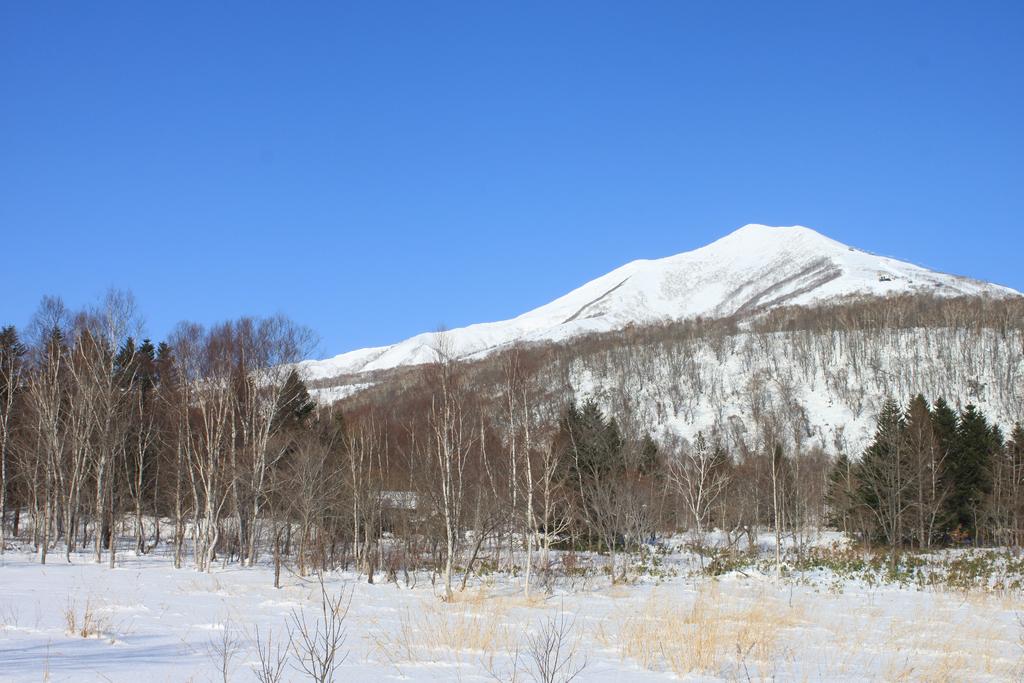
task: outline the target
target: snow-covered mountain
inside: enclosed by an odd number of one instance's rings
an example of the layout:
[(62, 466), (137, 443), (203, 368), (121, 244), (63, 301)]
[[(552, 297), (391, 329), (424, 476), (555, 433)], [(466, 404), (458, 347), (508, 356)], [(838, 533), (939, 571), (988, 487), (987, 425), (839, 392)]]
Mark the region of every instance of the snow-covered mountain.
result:
[[(925, 292), (941, 296), (966, 295), (996, 297), (1022, 296), (1013, 289), (964, 277), (940, 273), (899, 260), (867, 253), (829, 238), (809, 228), (747, 225), (704, 247), (662, 259), (633, 261), (543, 306), (509, 320), (471, 325), (449, 331), (445, 337), (452, 353), (461, 358), (480, 357), (517, 341), (534, 342), (561, 340), (580, 334), (620, 329), (630, 324), (639, 325), (698, 317), (712, 318), (759, 313), (782, 305), (802, 305), (867, 296), (879, 297)], [(432, 361), (435, 357), (436, 333), (428, 332), (389, 346), (351, 351), (326, 360), (303, 362), (304, 375), (311, 380), (369, 372)]]

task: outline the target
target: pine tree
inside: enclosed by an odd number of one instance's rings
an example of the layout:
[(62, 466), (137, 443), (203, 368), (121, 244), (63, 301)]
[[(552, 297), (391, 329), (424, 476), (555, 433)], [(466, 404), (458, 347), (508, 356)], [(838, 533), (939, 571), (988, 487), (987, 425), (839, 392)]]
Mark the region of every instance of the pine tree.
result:
[(903, 541), (904, 527), (904, 516), (908, 506), (908, 495), (911, 490), (905, 443), (905, 422), (902, 411), (894, 399), (887, 399), (877, 419), (876, 432), (872, 443), (866, 450), (858, 467), (858, 498), (872, 514), (876, 528), (876, 534), (892, 547)]
[(276, 433), (295, 429), (303, 425), (315, 409), (315, 403), (312, 399), (304, 382), (296, 371), (292, 370), (286, 378), (276, 409), (272, 430)]
[(956, 486), (954, 468), (958, 446), (957, 433), (959, 426), (959, 416), (941, 396), (934, 403), (932, 413), (933, 432), (938, 452), (936, 457), (940, 462), (940, 481), (945, 494), (945, 499), (938, 524), (938, 532), (947, 535), (952, 534), (957, 528), (956, 516), (953, 511), (952, 494)]
[(986, 497), (992, 490), (991, 467), (995, 435), (985, 416), (973, 405), (968, 405), (959, 417), (953, 448), (947, 460), (946, 472), (951, 488), (947, 509), (950, 523), (957, 537), (965, 533), (976, 539), (980, 517)]
[(558, 461), (565, 463), (568, 476), (578, 496), (578, 512), (587, 536), (592, 540), (600, 540), (609, 551), (613, 551), (619, 531), (618, 514), (622, 496), (627, 494), (621, 487), (621, 476), (625, 470), (625, 462), (622, 456), (623, 443), (615, 420), (606, 418), (595, 401), (587, 400), (581, 408), (571, 403), (563, 413), (555, 443), (563, 454)]
[(650, 474), (656, 472), (658, 463), (658, 447), (655, 441), (649, 434), (645, 434), (641, 441), (639, 449), (639, 458), (637, 466), (640, 474)]
[(137, 356), (137, 368), (138, 376), (137, 380), (141, 383), (146, 392), (157, 385), (158, 381), (158, 375), (156, 361), (156, 349), (150, 339), (144, 339), (142, 343), (138, 348)]
[(16, 425), (21, 392), (24, 379), (22, 375), (26, 350), (19, 340), (16, 330), (12, 325), (0, 329), (0, 553), (2, 553), (6, 540), (7, 507), (9, 491), (11, 487), (11, 446)]
[(845, 453), (840, 453), (833, 464), (829, 474), (826, 492), (826, 521), (829, 526), (849, 534), (852, 530), (852, 518), (858, 503), (857, 496), (857, 486), (852, 463)]
[(573, 403), (567, 408), (560, 423), (560, 430), (557, 440), (562, 447), (567, 449), (569, 457), (564, 459), (568, 464), (573, 477), (585, 481), (594, 480), (624, 467), (622, 453), (623, 443), (615, 419), (607, 420), (595, 401), (589, 399), (578, 409)]
[(933, 428), (940, 448), (945, 452), (952, 451), (956, 443), (956, 434), (959, 423), (958, 415), (948, 404), (945, 399), (940, 397), (935, 402), (932, 412)]
[(165, 342), (160, 342), (157, 346), (155, 354), (154, 367), (154, 378), (157, 385), (162, 388), (172, 389), (176, 386), (177, 380), (176, 375), (177, 369), (175, 355), (171, 346)]
[(1024, 427), (1018, 422), (1014, 428), (1004, 450), (1003, 461), (1003, 481), (1007, 511), (1006, 518), (1006, 524), (1012, 536), (1012, 544), (1018, 547), (1024, 542)]
[(908, 405), (905, 418), (906, 445), (911, 478), (914, 484), (910, 501), (911, 521), (915, 524), (914, 535), (919, 547), (930, 547), (936, 535), (948, 489), (943, 479), (941, 450), (936, 434), (934, 415), (925, 397), (919, 393)]

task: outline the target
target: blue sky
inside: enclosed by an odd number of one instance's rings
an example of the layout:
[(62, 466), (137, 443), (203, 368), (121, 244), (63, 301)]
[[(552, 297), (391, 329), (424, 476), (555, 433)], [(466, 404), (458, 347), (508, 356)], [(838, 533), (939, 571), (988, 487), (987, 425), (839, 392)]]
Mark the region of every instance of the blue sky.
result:
[(862, 248), (1024, 289), (1019, 219), (1024, 213), (1024, 3), (731, 3), (723, 2), (435, 3), (55, 3), (10, 1), (0, 4), (0, 246), (4, 275), (0, 322), (26, 323), (43, 293), (61, 294), (71, 306), (88, 303), (110, 286), (132, 289), (146, 313), (148, 334), (159, 339), (181, 318), (207, 323), (239, 315), (283, 312), (321, 334), (320, 356), (395, 341), (425, 330), (516, 316), (632, 259), (664, 256), (700, 246), (746, 223), (803, 224)]

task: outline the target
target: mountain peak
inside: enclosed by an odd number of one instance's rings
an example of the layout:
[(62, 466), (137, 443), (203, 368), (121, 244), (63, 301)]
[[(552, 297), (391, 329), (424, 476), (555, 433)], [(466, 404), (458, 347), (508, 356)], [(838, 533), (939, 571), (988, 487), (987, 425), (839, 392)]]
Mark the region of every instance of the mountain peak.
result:
[[(939, 273), (909, 263), (864, 252), (844, 244), (804, 226), (777, 227), (750, 223), (704, 247), (661, 259), (634, 261), (591, 281), (549, 303), (510, 320), (478, 324), (446, 332), (447, 342), (458, 357), (469, 358), (488, 354), (516, 342), (560, 341), (582, 334), (620, 329), (628, 325), (654, 324), (696, 317), (750, 316), (783, 305), (810, 305), (859, 297), (881, 297), (917, 293), (942, 296), (964, 295), (1002, 297), (1022, 295), (1011, 289), (961, 277)], [(306, 361), (304, 368), (310, 378), (322, 378), (427, 362), (435, 357), (436, 334), (425, 333), (391, 346), (355, 351), (324, 361)]]
[(755, 223), (751, 223), (742, 226), (731, 233), (726, 237), (747, 234), (771, 234), (778, 235), (811, 232), (817, 235), (821, 234), (808, 227), (798, 225), (790, 226), (774, 226)]
[(816, 242), (833, 247), (837, 246), (845, 248), (849, 247), (811, 228), (799, 225), (789, 226), (772, 226), (761, 224), (746, 224), (711, 244), (722, 243), (741, 243), (748, 248), (755, 248), (758, 243), (776, 243), (797, 240), (811, 243)]

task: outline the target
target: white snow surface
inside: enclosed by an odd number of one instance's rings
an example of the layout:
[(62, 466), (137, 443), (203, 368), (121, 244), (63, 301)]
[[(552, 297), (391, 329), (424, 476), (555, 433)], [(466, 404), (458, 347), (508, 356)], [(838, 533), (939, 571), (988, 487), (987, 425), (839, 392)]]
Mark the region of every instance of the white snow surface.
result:
[[(1022, 294), (1013, 289), (965, 277), (940, 273), (906, 262), (861, 251), (802, 226), (778, 227), (749, 224), (702, 248), (661, 259), (634, 261), (590, 282), (549, 303), (510, 320), (477, 324), (447, 331), (445, 340), (455, 358), (480, 357), (516, 342), (560, 341), (584, 333), (609, 331), (637, 325), (683, 320), (697, 317), (718, 318), (737, 314), (754, 313), (785, 305), (806, 305), (862, 296), (884, 297), (901, 294), (928, 292), (940, 296), (972, 295), (1003, 298)], [(355, 350), (329, 359), (305, 361), (300, 364), (308, 381), (430, 362), (436, 358), (437, 334), (431, 331), (389, 346)]]
[[(665, 558), (658, 577), (645, 574), (628, 586), (610, 586), (604, 576), (556, 585), (552, 594), (522, 599), (522, 580), (502, 573), (476, 580), (452, 603), (442, 603), (426, 574), (411, 588), (379, 581), (373, 585), (351, 572), (330, 573), (325, 582), (329, 593), (346, 595), (344, 659), (334, 681), (465, 681), (532, 680), (528, 647), (547, 621), (566, 614), (566, 648), (576, 651), (573, 661), (586, 663), (578, 681), (859, 681), (1020, 680), (1019, 592), (962, 594), (869, 583), (824, 573), (780, 584), (757, 572), (733, 573), (714, 580), (692, 575), (694, 557), (675, 553)], [(244, 569), (231, 565), (206, 574), (174, 568), (167, 552), (141, 556), (121, 552), (116, 570), (92, 563), (87, 553), (74, 553), (70, 565), (57, 553), (43, 566), (29, 549), (9, 550), (0, 560), (0, 682), (54, 681), (174, 682), (257, 681), (257, 636), (285, 644), (291, 615), (305, 615), (310, 625), (319, 614), (317, 582), (285, 571), (279, 591), (272, 588), (273, 570), (267, 565)], [(283, 672), (283, 681), (304, 681), (293, 656)], [(92, 613), (90, 632), (84, 638), (80, 631), (84, 614)], [(673, 628), (658, 625), (675, 615), (680, 624)], [(705, 660), (687, 659), (687, 653), (706, 652)], [(76, 632), (69, 631), (68, 614), (75, 614)], [(699, 627), (707, 636), (699, 641), (693, 635)]]

